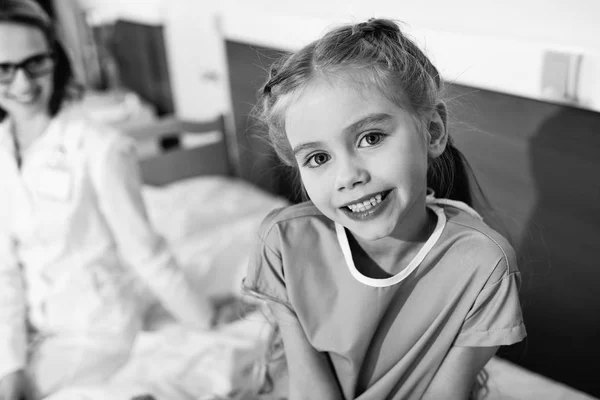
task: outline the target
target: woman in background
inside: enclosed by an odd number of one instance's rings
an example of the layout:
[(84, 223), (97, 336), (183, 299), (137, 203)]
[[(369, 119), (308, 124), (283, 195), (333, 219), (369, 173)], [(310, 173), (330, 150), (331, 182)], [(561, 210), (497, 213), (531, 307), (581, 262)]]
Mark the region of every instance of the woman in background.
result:
[(71, 384), (102, 383), (126, 361), (141, 321), (141, 311), (134, 283), (138, 277), (156, 295), (166, 309), (189, 326), (201, 328), (209, 325), (212, 312), (206, 301), (193, 293), (161, 237), (156, 234), (149, 223), (141, 195), (139, 173), (132, 143), (117, 132), (86, 119), (75, 103), (71, 67), (64, 51), (58, 42), (50, 18), (33, 0), (0, 0), (0, 362), (0, 399), (12, 400), (43, 397)]

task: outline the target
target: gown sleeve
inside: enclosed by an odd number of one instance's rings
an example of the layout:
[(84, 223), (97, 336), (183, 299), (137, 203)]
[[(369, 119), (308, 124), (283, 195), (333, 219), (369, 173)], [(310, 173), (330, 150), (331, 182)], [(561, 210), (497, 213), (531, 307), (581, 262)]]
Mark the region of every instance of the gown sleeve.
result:
[(133, 142), (129, 139), (115, 134), (104, 148), (100, 148), (90, 166), (92, 179), (96, 188), (99, 206), (113, 235), (121, 255), (128, 265), (134, 268), (137, 273), (161, 302), (165, 308), (181, 321), (196, 328), (206, 328), (210, 326), (213, 310), (207, 298), (200, 293), (194, 292), (184, 272), (177, 263), (165, 241), (154, 229), (149, 220), (142, 195), (142, 187), (138, 161)]
[(250, 257), (247, 274), (242, 283), (242, 288), (245, 293), (257, 298), (280, 304), (293, 311), (289, 301), (281, 253), (281, 241), (279, 235), (279, 227), (273, 221), (275, 216), (279, 210), (274, 210), (265, 218), (260, 227), (253, 251)]
[(483, 288), (478, 295), (474, 304), (467, 316), (460, 332), (455, 341), (455, 346), (474, 347), (489, 347), (514, 344), (524, 339), (526, 334), (519, 298), (520, 274), (516, 268), (516, 261), (509, 262), (508, 258), (504, 257), (497, 264)]
[(10, 373), (25, 367), (27, 354), (26, 309), (25, 290), (21, 270), (15, 255), (13, 239), (7, 231), (6, 222), (0, 218), (0, 378)]

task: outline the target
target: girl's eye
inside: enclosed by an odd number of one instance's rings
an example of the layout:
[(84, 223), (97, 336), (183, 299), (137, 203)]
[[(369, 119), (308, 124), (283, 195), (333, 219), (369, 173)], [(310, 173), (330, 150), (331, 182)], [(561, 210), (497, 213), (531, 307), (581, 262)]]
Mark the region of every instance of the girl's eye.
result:
[(308, 158), (307, 163), (306, 161), (305, 165), (311, 168), (315, 168), (320, 166), (330, 160), (330, 156), (325, 153), (316, 153)]
[(359, 147), (368, 147), (376, 145), (381, 142), (384, 136), (384, 134), (371, 132), (362, 137), (359, 142)]

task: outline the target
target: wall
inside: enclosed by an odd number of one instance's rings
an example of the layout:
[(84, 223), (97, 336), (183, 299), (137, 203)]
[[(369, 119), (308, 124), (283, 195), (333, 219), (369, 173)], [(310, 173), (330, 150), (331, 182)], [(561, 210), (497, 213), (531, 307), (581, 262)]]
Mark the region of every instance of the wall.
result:
[(463, 0), (451, 2), (436, 0), (426, 2), (379, 0), (366, 2), (359, 0), (307, 0), (300, 5), (290, 0), (254, 0), (245, 2), (226, 0), (214, 8), (221, 14), (221, 33), (228, 39), (271, 47), (292, 50), (319, 36), (324, 30), (342, 21), (355, 21), (374, 16), (385, 16), (405, 21), (407, 30), (425, 47), (447, 81), (536, 99), (557, 101), (542, 92), (543, 57), (548, 49), (584, 55), (579, 82), (578, 106), (600, 112), (600, 26), (596, 23), (600, 12), (600, 3), (592, 0), (582, 0), (574, 2), (533, 0), (525, 1), (514, 0), (498, 3)]
[(125, 1), (121, 0), (76, 0), (77, 4), (88, 14), (89, 21), (94, 24), (99, 24), (113, 21), (119, 18), (133, 19), (137, 22), (151, 23), (159, 23), (162, 19), (162, 14), (164, 4), (164, 0), (129, 0)]
[(575, 0), (571, 2), (560, 0), (509, 0), (502, 2), (484, 2), (473, 0), (440, 1), (360, 0), (306, 0), (302, 2), (287, 0), (139, 0), (126, 3), (114, 0), (104, 3), (98, 0), (78, 0), (104, 10), (104, 15), (120, 15), (129, 18), (155, 19), (166, 24), (165, 32), (171, 68), (176, 109), (185, 117), (203, 117), (230, 108), (230, 102), (222, 37), (267, 46), (292, 50), (319, 36), (325, 29), (341, 21), (358, 20), (374, 16), (385, 16), (404, 21), (408, 32), (427, 48), (447, 80), (468, 85), (543, 100), (540, 81), (543, 55), (547, 49), (563, 50), (584, 55), (580, 85), (580, 107), (600, 111), (600, 25), (596, 22), (600, 14), (600, 3), (594, 0)]
[[(508, 4), (494, 5), (488, 2), (484, 6), (469, 0), (449, 3), (438, 1), (417, 4), (408, 2), (372, 1), (365, 5), (357, 1), (351, 1), (344, 6), (338, 1), (319, 2), (311, 0), (306, 7), (292, 8), (291, 1), (256, 0), (243, 7), (230, 0), (221, 7), (224, 23), (224, 37), (237, 41), (293, 50), (319, 36), (327, 29), (343, 21), (359, 21), (372, 16), (386, 16), (404, 21), (404, 30), (416, 39), (436, 64), (445, 80), (467, 85), (535, 99), (567, 103), (600, 112), (600, 43), (597, 38), (600, 31), (595, 25), (594, 17), (600, 14), (600, 5), (580, 2), (570, 7), (558, 2), (529, 1), (525, 7), (512, 0)], [(549, 70), (546, 55), (550, 51), (569, 53), (577, 61), (581, 55), (580, 68), (571, 68), (573, 85), (577, 90), (574, 96), (559, 96), (556, 92), (544, 90), (542, 82), (545, 75), (558, 76), (556, 69)]]
[[(423, 1), (391, 0), (372, 0), (367, 2), (363, 0), (305, 0), (300, 7), (299, 2), (290, 0), (250, 0), (243, 2), (244, 7), (276, 13), (334, 20), (341, 18), (384, 16), (400, 19), (418, 28), (437, 29), (471, 35), (504, 36), (517, 39), (530, 39), (571, 46), (583, 46), (595, 52), (600, 48), (600, 26), (597, 21), (600, 16), (600, 4), (595, 0), (576, 0), (569, 2), (562, 0), (507, 0), (500, 2), (473, 0), (456, 0), (452, 1), (436, 0)], [(235, 0), (220, 1), (223, 12), (236, 12), (242, 2)]]
[[(300, 3), (295, 0), (221, 0), (217, 1), (195, 0), (130, 0), (126, 2), (119, 0), (77, 0), (86, 9), (96, 8), (98, 14), (107, 17), (124, 16), (147, 19), (150, 14), (156, 16), (175, 3), (185, 4), (192, 14), (206, 10), (217, 10), (223, 13), (242, 13), (241, 9), (252, 9), (277, 14), (292, 15), (333, 20), (350, 18), (354, 17), (359, 19), (372, 16), (385, 16), (400, 19), (418, 28), (431, 28), (473, 35), (504, 36), (519, 39), (525, 38), (570, 46), (581, 46), (596, 52), (600, 45), (600, 25), (597, 20), (600, 15), (600, 4), (595, 0), (574, 0), (570, 2), (562, 0), (507, 0), (500, 2), (473, 0), (458, 0), (452, 1), (432, 0), (425, 2), (413, 0), (372, 0), (368, 2), (361, 0), (305, 0)], [(190, 37), (190, 43), (194, 42)]]

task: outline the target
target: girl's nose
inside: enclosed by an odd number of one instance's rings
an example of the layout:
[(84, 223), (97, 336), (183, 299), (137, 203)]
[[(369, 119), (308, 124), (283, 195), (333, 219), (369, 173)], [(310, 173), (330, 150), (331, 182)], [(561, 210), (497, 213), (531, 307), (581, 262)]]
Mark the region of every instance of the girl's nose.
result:
[(367, 170), (358, 159), (348, 159), (340, 163), (336, 180), (336, 187), (338, 191), (349, 190), (361, 184), (365, 184), (370, 180), (370, 176)]

